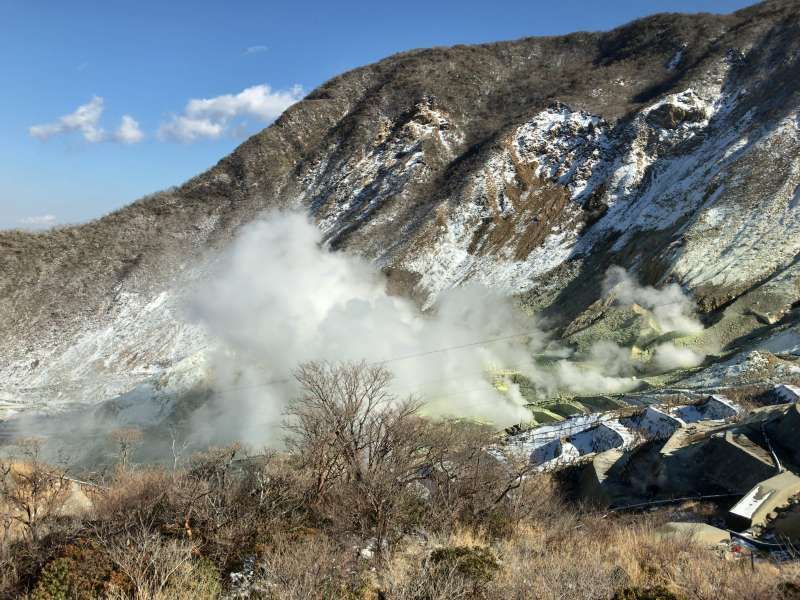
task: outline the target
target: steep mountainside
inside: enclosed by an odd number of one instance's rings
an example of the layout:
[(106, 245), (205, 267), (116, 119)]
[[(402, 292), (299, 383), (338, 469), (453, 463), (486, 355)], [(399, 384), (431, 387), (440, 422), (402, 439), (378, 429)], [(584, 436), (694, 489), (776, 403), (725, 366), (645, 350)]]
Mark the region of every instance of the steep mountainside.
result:
[[(268, 208), (302, 208), (315, 218), (331, 247), (362, 254), (382, 266), (393, 289), (429, 305), (438, 292), (474, 279), (518, 294), (569, 334), (596, 318), (602, 275), (610, 264), (624, 265), (646, 283), (678, 282), (697, 299), (722, 348), (735, 348), (776, 332), (786, 341), (777, 351), (799, 343), (791, 331), (800, 290), (800, 6), (792, 0), (772, 0), (730, 15), (658, 15), (608, 32), (406, 52), (344, 74), (323, 85), (203, 175), (94, 222), (44, 233), (1, 232), (0, 240), (0, 399), (18, 407), (32, 400), (96, 401), (127, 390), (139, 379), (191, 367), (205, 344), (203, 333), (181, 320), (176, 282), (191, 281), (240, 228)], [(99, 377), (104, 383), (88, 387), (85, 380)]]

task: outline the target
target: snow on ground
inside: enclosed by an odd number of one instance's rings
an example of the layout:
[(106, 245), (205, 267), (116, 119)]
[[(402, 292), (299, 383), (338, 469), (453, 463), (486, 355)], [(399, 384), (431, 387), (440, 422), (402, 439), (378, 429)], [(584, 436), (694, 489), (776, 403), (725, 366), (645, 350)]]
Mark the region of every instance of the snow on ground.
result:
[[(735, 110), (748, 99), (746, 90), (722, 87), (732, 63), (724, 61), (680, 92), (664, 96), (639, 111), (631, 120), (612, 125), (598, 116), (560, 104), (550, 105), (507, 133), (452, 198), (440, 205), (435, 219), (412, 250), (393, 261), (391, 251), (376, 242), (370, 251), (393, 266), (420, 274), (418, 289), (431, 305), (439, 293), (471, 279), (514, 293), (529, 291), (546, 274), (573, 257), (591, 254), (596, 245), (611, 237), (619, 250), (639, 232), (668, 229), (686, 221), (672, 250), (676, 276), (691, 289), (706, 284), (725, 286), (740, 281), (752, 281), (800, 252), (800, 238), (787, 234), (800, 226), (800, 212), (787, 209), (787, 204), (800, 183), (799, 165), (788, 175), (782, 188), (771, 195), (766, 212), (745, 210), (739, 205), (741, 183), (734, 176), (747, 162), (763, 154), (775, 154), (777, 165), (799, 151), (797, 115), (791, 115), (769, 127), (751, 111)], [(345, 164), (336, 164), (336, 146), (304, 175), (302, 194), (290, 203), (297, 206), (309, 203), (327, 236), (333, 236), (360, 221), (368, 227), (389, 223), (402, 205), (403, 193), (409, 184), (424, 185), (432, 172), (426, 165), (433, 161), (454, 160), (465, 138), (451, 117), (429, 100), (421, 101), (406, 122), (381, 122), (375, 142)], [(523, 236), (532, 217), (527, 213), (515, 223), (511, 241), (498, 248), (475, 251), (475, 233), (488, 225), (489, 232), (509, 219), (516, 220), (538, 180), (544, 186), (562, 187), (568, 193), (574, 207), (564, 209), (557, 223), (525, 258), (515, 256), (514, 236)], [(590, 199), (610, 207), (604, 216), (586, 232), (580, 207)], [(680, 47), (669, 64), (678, 68), (685, 49)], [(528, 172), (534, 179), (533, 189), (526, 180)], [(372, 215), (381, 207), (380, 219)], [(508, 188), (520, 197), (509, 197)]]
[(557, 423), (540, 426), (521, 433), (510, 435), (504, 446), (514, 453), (526, 457), (541, 470), (570, 464), (582, 458), (615, 448), (626, 449), (634, 446), (641, 441), (668, 438), (681, 427), (701, 421), (725, 420), (736, 416), (742, 409), (724, 396), (714, 395), (694, 404), (670, 407), (654, 405), (648, 406), (640, 413), (632, 416), (617, 418), (615, 413), (595, 413), (574, 416)]
[[(753, 124), (752, 111), (734, 119), (734, 109), (747, 95), (720, 88), (725, 72), (714, 74), (715, 82), (696, 85), (653, 102), (627, 122), (613, 126), (597, 116), (558, 104), (541, 111), (510, 131), (458, 195), (445, 204), (429, 239), (397, 265), (422, 276), (419, 285), (433, 303), (438, 293), (472, 279), (512, 293), (530, 290), (539, 278), (576, 255), (587, 254), (607, 236), (616, 237), (617, 249), (639, 232), (671, 228), (690, 214), (677, 243), (674, 274), (689, 287), (751, 281), (785, 263), (800, 252), (800, 213), (796, 208), (800, 177), (800, 164), (788, 158), (800, 153), (799, 114), (791, 114), (771, 126)], [(52, 407), (117, 398), (134, 419), (150, 417), (133, 406), (156, 388), (187, 389), (207, 376), (205, 363), (208, 341), (203, 331), (188, 323), (180, 311), (181, 297), (169, 291), (150, 296), (120, 291), (110, 315), (72, 340), (56, 340), (50, 347), (37, 349), (36, 360), (0, 365), (0, 410), (8, 414), (30, 404)], [(333, 235), (356, 222), (367, 222), (378, 207), (391, 207), (410, 183), (423, 184), (430, 173), (425, 161), (434, 159), (426, 148), (437, 147), (436, 160), (452, 160), (465, 138), (448, 114), (424, 100), (405, 123), (381, 122), (379, 140), (344, 164), (335, 164), (335, 147), (304, 175), (304, 191), (290, 205), (310, 204), (326, 234)], [(522, 259), (514, 257), (514, 244), (481, 254), (470, 249), (477, 229), (487, 222), (514, 218), (521, 211), (505, 187), (516, 186), (524, 203), (531, 190), (520, 184), (520, 169), (530, 170), (543, 186), (563, 186), (572, 201), (538, 246)], [(757, 159), (772, 165), (788, 165), (778, 188), (759, 200), (764, 210), (749, 210), (738, 193), (745, 185), (734, 176), (744, 161)], [(687, 385), (712, 385), (756, 371), (769, 359), (762, 352), (739, 355), (689, 378)], [(588, 232), (582, 232), (581, 204), (597, 197), (610, 209)], [(530, 452), (569, 435), (559, 425), (535, 434), (540, 438), (518, 441)], [(771, 339), (763, 349), (798, 353), (800, 337), (793, 329)], [(656, 434), (672, 425), (653, 412), (642, 427)], [(573, 426), (592, 426), (592, 418), (569, 420)], [(799, 367), (785, 366), (779, 375), (800, 374)], [(677, 69), (684, 55), (679, 50), (669, 64)], [(519, 235), (527, 222), (522, 220), (513, 233)], [(392, 219), (391, 209), (381, 218)]]
[[(575, 255), (589, 254), (596, 244), (611, 234), (616, 238), (614, 249), (620, 249), (639, 231), (667, 229), (699, 209), (688, 227), (697, 234), (678, 250), (677, 271), (696, 284), (718, 277), (714, 264), (750, 259), (725, 245), (728, 256), (716, 262), (707, 259), (709, 241), (716, 236), (731, 237), (723, 231), (740, 216), (727, 197), (736, 191), (730, 175), (756, 146), (765, 147), (792, 137), (780, 126), (774, 131), (753, 132), (750, 113), (731, 123), (731, 115), (741, 94), (724, 92), (718, 84), (708, 84), (663, 97), (641, 111), (630, 123), (612, 128), (599, 117), (557, 105), (535, 115), (509, 135), (509, 143), (486, 160), (484, 167), (476, 176), (434, 236), (432, 243), (407, 259), (403, 267), (422, 275), (420, 287), (431, 294), (430, 301), (441, 291), (469, 279), (487, 282), (513, 292), (524, 292), (536, 284), (536, 280)], [(603, 218), (582, 235), (580, 219), (565, 218), (528, 257), (520, 261), (506, 253), (477, 255), (470, 250), (476, 227), (498, 214), (508, 219), (517, 210), (503, 190), (518, 183), (518, 165), (528, 165), (543, 183), (565, 187), (576, 208), (598, 192), (609, 209)], [(776, 221), (754, 214), (737, 230), (748, 239), (764, 240), (763, 227)], [(755, 252), (761, 261), (769, 251), (782, 257), (794, 251), (794, 246), (774, 251), (782, 230), (769, 236), (768, 246)], [(800, 223), (786, 223), (796, 228)], [(787, 181), (786, 190), (794, 184)]]
[(686, 46), (684, 45), (682, 49), (676, 52), (670, 60), (667, 65), (667, 69), (672, 71), (676, 70), (683, 60), (684, 54), (684, 50)]
[(707, 421), (724, 420), (735, 417), (741, 410), (738, 406), (723, 396), (714, 395), (697, 404), (678, 407), (674, 408), (669, 413), (687, 424), (703, 421)]
[(672, 435), (679, 428), (685, 426), (685, 422), (676, 416), (666, 411), (654, 406), (647, 406), (642, 414), (622, 419), (621, 422), (631, 429), (640, 431), (649, 439), (665, 439)]
[(762, 350), (776, 354), (788, 354), (800, 356), (800, 331), (794, 328), (779, 333), (758, 344), (756, 348)]
[(191, 388), (206, 377), (204, 352), (210, 342), (200, 327), (187, 322), (180, 308), (182, 300), (175, 294), (163, 291), (151, 299), (139, 294), (121, 292), (110, 316), (105, 320), (85, 329), (74, 339), (63, 340), (49, 348), (40, 348), (35, 363), (21, 362), (0, 366), (0, 408), (7, 408), (0, 418), (24, 409), (56, 411), (83, 404), (87, 405), (132, 393), (131, 398), (143, 398), (141, 390), (156, 386), (175, 390)]
[(617, 421), (616, 426), (613, 421), (609, 421), (600, 424), (571, 436), (567, 438), (567, 442), (573, 445), (581, 456), (592, 453), (597, 453), (614, 448), (621, 447), (633, 440), (633, 436), (622, 426)]
[(592, 193), (602, 174), (598, 172), (598, 167), (611, 151), (608, 124), (601, 118), (582, 111), (572, 111), (565, 106), (559, 105), (543, 111), (517, 129), (513, 137), (513, 147), (519, 160), (534, 165), (534, 172), (536, 176), (551, 182), (560, 184), (568, 189), (573, 200), (580, 203)]
[[(722, 186), (724, 190), (709, 196), (699, 214), (688, 227), (684, 236), (687, 242), (681, 249), (674, 268), (684, 283), (693, 287), (701, 285), (729, 286), (761, 280), (790, 263), (800, 251), (800, 240), (794, 233), (800, 226), (800, 214), (792, 203), (800, 182), (800, 165), (785, 159), (800, 152), (800, 138), (790, 116), (771, 129), (755, 128), (747, 145), (727, 159), (715, 160), (719, 152), (702, 153), (698, 157), (710, 170), (706, 176), (701, 169), (686, 174), (685, 184), (696, 188), (698, 194), (706, 194), (716, 186)], [(750, 168), (747, 163), (763, 163), (773, 169), (771, 182), (738, 180), (736, 172)], [(747, 200), (753, 197), (759, 197), (759, 206), (756, 211)]]
[[(520, 165), (532, 167), (534, 176), (552, 184), (564, 186), (575, 203), (574, 216), (578, 215), (577, 204), (583, 202), (602, 181), (605, 176), (598, 167), (610, 151), (606, 124), (598, 117), (557, 105), (541, 112), (511, 133), (509, 145), (486, 160), (485, 166), (466, 187), (469, 193), (455, 204), (458, 208), (447, 215), (447, 221), (436, 233), (432, 244), (420, 250), (405, 263), (405, 268), (421, 274), (420, 286), (430, 294), (429, 303), (433, 302), (437, 294), (466, 280), (480, 281), (512, 293), (528, 290), (537, 278), (563, 263), (570, 256), (580, 231), (566, 212), (563, 226), (555, 226), (541, 244), (522, 260), (513, 258), (515, 244), (509, 244), (497, 254), (476, 254), (470, 250), (476, 226), (497, 215), (507, 218), (516, 214), (517, 208), (505, 192), (507, 186), (523, 188), (518, 179)], [(529, 191), (522, 191), (520, 201), (525, 202)]]
[(308, 171), (303, 178), (303, 192), (290, 203), (295, 206), (309, 204), (319, 220), (319, 227), (329, 238), (360, 221), (367, 221), (378, 208), (401, 197), (408, 184), (425, 180), (430, 171), (425, 164), (425, 144), (431, 142), (437, 144), (444, 150), (443, 155), (450, 159), (454, 158), (454, 150), (463, 140), (463, 135), (453, 124), (449, 116), (425, 100), (416, 106), (414, 115), (402, 125), (385, 120), (379, 126), (380, 134), (368, 151), (353, 157), (344, 164), (336, 165), (331, 161), (337, 147), (329, 147), (330, 156)]
[(603, 416), (599, 413), (584, 415), (577, 415), (556, 423), (540, 426), (514, 435), (509, 438), (506, 445), (518, 454), (531, 456), (532, 460), (536, 457), (535, 462), (545, 462), (559, 455), (561, 450), (561, 439), (585, 430), (595, 425)]
[(770, 381), (778, 382), (780, 380), (800, 376), (800, 366), (783, 361), (776, 361), (771, 353), (755, 350), (747, 350), (738, 353), (726, 360), (706, 368), (682, 381), (682, 385), (692, 388), (711, 388), (726, 384), (731, 385)]

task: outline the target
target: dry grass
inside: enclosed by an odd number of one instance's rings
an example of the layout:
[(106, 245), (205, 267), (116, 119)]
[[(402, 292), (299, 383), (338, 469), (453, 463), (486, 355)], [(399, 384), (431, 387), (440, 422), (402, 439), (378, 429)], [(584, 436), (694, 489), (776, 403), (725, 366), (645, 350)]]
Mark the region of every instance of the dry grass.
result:
[(782, 579), (791, 580), (800, 575), (795, 566), (781, 570), (770, 564), (759, 563), (752, 569), (749, 561), (725, 560), (720, 553), (690, 543), (686, 540), (657, 540), (650, 523), (631, 523), (603, 520), (595, 517), (578, 520), (567, 514), (560, 522), (529, 524), (519, 528), (513, 537), (502, 543), (498, 551), (506, 560), (501, 574), (494, 582), (496, 593), (504, 592), (506, 598), (579, 599), (612, 597), (617, 591), (627, 588), (647, 589), (660, 587), (673, 592), (676, 596), (704, 600), (776, 597), (777, 585)]
[[(649, 598), (706, 600), (792, 598), (779, 586), (800, 581), (799, 565), (735, 560), (682, 539), (661, 540), (653, 533), (664, 517), (614, 515), (603, 518), (566, 503), (558, 479), (486, 452), (494, 438), (483, 428), (450, 423), (436, 424), (420, 422), (411, 405), (372, 403), (361, 409), (348, 402), (358, 396), (322, 386), (314, 403), (303, 403), (303, 434), (289, 452), (248, 459), (239, 447), (213, 448), (192, 458), (184, 469), (170, 470), (132, 466), (121, 454), (119, 468), (91, 494), (93, 509), (79, 515), (60, 512), (61, 502), (49, 502), (53, 472), (46, 464), (8, 472), (0, 503), (16, 500), (37, 511), (33, 526), (0, 539), (0, 596), (54, 600), (58, 598), (125, 598), (159, 600), (168, 598), (381, 599), (412, 600), (490, 599), (629, 600)], [(358, 371), (348, 370), (343, 376), (356, 379), (343, 388), (357, 390)], [(328, 419), (353, 425), (344, 436)], [(381, 387), (382, 373), (371, 371), (367, 379)], [(35, 486), (35, 494), (20, 494), (27, 484)]]
[(443, 594), (441, 590), (463, 590), (464, 586), (455, 573), (435, 578), (424, 564), (433, 547), (472, 547), (487, 548), (500, 559), (500, 569), (481, 592), (481, 597), (516, 600), (582, 600), (621, 597), (624, 589), (633, 594), (647, 590), (661, 590), (680, 598), (702, 600), (781, 599), (796, 598), (787, 583), (800, 582), (800, 568), (797, 564), (778, 565), (761, 561), (752, 566), (749, 560), (734, 560), (724, 557), (719, 551), (705, 548), (680, 539), (658, 540), (650, 522), (632, 523), (621, 519), (605, 520), (594, 517), (579, 518), (576, 514), (565, 513), (561, 517), (541, 522), (530, 521), (520, 525), (509, 539), (491, 541), (473, 531), (459, 531), (448, 537), (426, 544), (412, 544), (394, 556), (382, 573), (382, 583), (387, 597), (400, 599), (460, 597)]
[[(619, 595), (624, 590), (661, 590), (680, 598), (706, 600), (792, 598), (781, 591), (780, 584), (800, 580), (800, 568), (796, 564), (776, 565), (764, 561), (734, 560), (681, 539), (661, 540), (654, 533), (660, 517), (613, 516), (605, 518), (580, 512), (562, 502), (558, 485), (548, 476), (530, 477), (527, 493), (534, 497), (522, 516), (506, 513), (509, 523), (498, 537), (496, 525), (454, 520), (436, 529), (418, 528), (407, 532), (381, 555), (361, 551), (375, 544), (354, 531), (347, 535), (341, 523), (298, 524), (297, 515), (284, 512), (285, 518), (258, 517), (257, 503), (233, 513), (218, 498), (186, 519), (187, 500), (198, 488), (206, 498), (215, 494), (211, 482), (193, 489), (190, 474), (145, 470), (121, 472), (98, 499), (87, 526), (75, 528), (69, 536), (44, 537), (37, 547), (41, 559), (23, 561), (30, 572), (8, 577), (4, 589), (11, 598), (31, 590), (39, 598), (71, 597), (45, 594), (41, 590), (66, 589), (81, 577), (68, 569), (86, 569), (86, 565), (63, 559), (62, 543), (90, 544), (100, 562), (114, 567), (93, 568), (104, 580), (81, 584), (105, 592), (105, 597), (146, 599), (179, 598), (216, 598), (223, 590), (227, 597), (300, 598), (344, 598), (422, 600), (485, 598), (559, 600), (637, 598)], [(242, 517), (233, 529), (211, 525), (221, 515)], [(239, 543), (244, 560), (234, 560), (228, 552), (231, 539), (252, 541)], [(300, 493), (285, 491), (267, 510), (271, 514), (283, 499)], [(4, 553), (12, 557), (24, 547), (5, 544)], [(255, 493), (255, 480), (246, 475), (240, 478)], [(235, 484), (226, 489), (242, 502)], [(282, 487), (298, 480), (280, 479)]]

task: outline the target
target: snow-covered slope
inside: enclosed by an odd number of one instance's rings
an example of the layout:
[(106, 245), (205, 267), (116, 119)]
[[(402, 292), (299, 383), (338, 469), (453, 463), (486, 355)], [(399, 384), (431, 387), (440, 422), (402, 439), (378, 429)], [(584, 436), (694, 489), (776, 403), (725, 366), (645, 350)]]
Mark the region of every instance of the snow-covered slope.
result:
[(443, 290), (476, 280), (521, 297), (563, 327), (595, 303), (604, 271), (612, 264), (623, 265), (647, 284), (679, 283), (697, 299), (722, 348), (733, 349), (756, 330), (762, 347), (769, 347), (769, 327), (796, 320), (800, 271), (800, 10), (794, 1), (774, 0), (731, 15), (660, 15), (610, 32), (408, 52), (339, 76), (315, 91), (209, 171), (175, 189), (150, 197), (96, 222), (40, 234), (0, 232), (0, 401), (10, 409), (78, 402), (93, 403), (132, 390), (141, 382), (187, 389), (205, 376), (207, 334), (186, 319), (182, 311), (185, 292), (242, 226), (272, 208), (304, 210), (319, 224), (331, 249), (361, 254), (382, 267), (394, 292), (407, 294), (428, 307)]

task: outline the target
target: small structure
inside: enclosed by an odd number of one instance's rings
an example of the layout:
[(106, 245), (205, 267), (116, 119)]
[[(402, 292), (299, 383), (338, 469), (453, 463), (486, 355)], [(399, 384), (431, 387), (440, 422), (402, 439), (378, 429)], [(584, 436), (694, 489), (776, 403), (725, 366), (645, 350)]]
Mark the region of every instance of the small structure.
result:
[(641, 432), (644, 437), (649, 440), (666, 439), (670, 437), (676, 430), (686, 425), (682, 420), (655, 406), (648, 406), (643, 412), (620, 420), (622, 424), (633, 430)]
[(597, 453), (601, 453), (614, 448), (625, 448), (630, 446), (635, 438), (628, 429), (617, 420), (610, 420), (604, 422), (588, 425), (581, 428), (576, 432), (568, 436), (555, 438), (537, 445), (530, 451), (529, 458), (532, 464), (539, 466), (562, 466), (574, 463), (582, 457)]
[(771, 514), (778, 509), (786, 506), (792, 498), (800, 493), (800, 478), (788, 471), (761, 482), (751, 489), (728, 513), (728, 519), (732, 528), (747, 529), (754, 526), (763, 527), (772, 518)]
[(734, 403), (725, 397), (720, 395), (712, 395), (696, 404), (678, 407), (671, 411), (672, 415), (677, 418), (686, 423), (694, 423), (702, 421), (714, 421), (725, 420), (737, 416), (740, 411), (739, 407)]
[(593, 453), (598, 453), (615, 448), (623, 447), (629, 444), (634, 438), (627, 429), (617, 421), (607, 421), (568, 437), (567, 441), (576, 448), (580, 456)]
[(800, 405), (796, 403), (788, 408), (785, 412), (781, 414), (777, 421), (770, 425), (768, 428), (770, 435), (774, 440), (786, 449), (799, 449), (800, 445)]
[(710, 438), (714, 433), (722, 430), (720, 422), (699, 422), (679, 428), (669, 437), (660, 450), (660, 454), (665, 458), (683, 450), (691, 446), (697, 442)]
[(540, 465), (555, 459), (561, 455), (562, 451), (562, 442), (560, 438), (557, 438), (533, 449), (530, 456), (531, 463), (535, 465)]
[(599, 504), (606, 505), (611, 502), (611, 494), (608, 488), (608, 481), (612, 474), (612, 470), (623, 468), (631, 455), (618, 447), (596, 454), (591, 463), (585, 466), (581, 474), (580, 481), (582, 496), (586, 497)]
[(749, 438), (744, 430), (729, 430), (724, 432), (715, 434), (708, 440), (701, 457), (705, 470), (707, 480), (715, 484), (720, 488), (735, 493), (739, 493), (776, 474), (776, 467), (769, 452)]
[(703, 523), (677, 522), (670, 522), (662, 526), (656, 530), (656, 536), (660, 539), (687, 539), (697, 544), (708, 547), (715, 547), (721, 544), (730, 542), (730, 534), (725, 530)]
[(787, 384), (779, 384), (773, 388), (773, 393), (779, 402), (780, 403), (796, 403), (800, 401), (800, 387)]
[(555, 423), (539, 426), (523, 432), (511, 434), (507, 442), (508, 447), (515, 448), (520, 455), (527, 455), (533, 464), (542, 464), (558, 457), (562, 454), (562, 440), (570, 436), (592, 427), (602, 419), (603, 415), (599, 413), (584, 415), (580, 415)]

